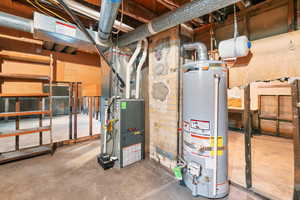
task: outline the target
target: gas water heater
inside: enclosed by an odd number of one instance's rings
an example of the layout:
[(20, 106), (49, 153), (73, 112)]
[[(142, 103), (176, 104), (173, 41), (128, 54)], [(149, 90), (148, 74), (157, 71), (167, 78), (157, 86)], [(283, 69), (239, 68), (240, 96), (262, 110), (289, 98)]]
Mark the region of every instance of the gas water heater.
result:
[[(184, 69), (182, 81), (183, 94), (182, 109), (182, 152), (181, 159), (184, 163), (183, 168), (181, 168), (182, 176), (180, 177), (184, 183), (192, 192), (193, 196), (201, 196), (209, 198), (222, 198), (229, 194), (228, 169), (228, 136), (227, 132), (228, 126), (227, 97), (227, 82), (228, 70), (224, 65), (223, 61), (209, 60), (206, 46), (202, 43), (193, 43), (191, 44), (184, 44), (182, 48), (185, 51), (196, 51), (198, 57), (196, 61), (190, 62), (183, 66)], [(222, 41), (219, 46), (219, 52), (222, 59), (242, 57), (248, 55), (251, 44), (245, 36), (241, 36), (230, 40)]]
[(183, 113), (182, 117), (183, 121), (183, 154), (182, 156), (187, 166), (183, 170), (183, 180), (185, 184), (192, 192), (193, 196), (201, 196), (209, 198), (221, 198), (225, 196), (229, 193), (228, 173), (227, 169), (228, 167), (227, 130), (228, 125), (227, 102), (227, 68), (222, 67), (222, 61), (216, 61), (208, 60), (206, 47), (201, 43), (184, 45), (184, 50), (198, 50), (198, 61), (189, 63), (184, 65), (183, 82)]

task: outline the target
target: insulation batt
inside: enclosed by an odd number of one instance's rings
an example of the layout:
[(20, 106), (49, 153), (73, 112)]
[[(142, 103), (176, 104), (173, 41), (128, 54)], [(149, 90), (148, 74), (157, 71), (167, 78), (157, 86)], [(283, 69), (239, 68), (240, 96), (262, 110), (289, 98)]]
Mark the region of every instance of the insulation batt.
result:
[(220, 57), (224, 59), (229, 58), (243, 57), (248, 55), (249, 51), (250, 51), (251, 43), (248, 39), (247, 36), (242, 36), (234, 38), (227, 40), (221, 41), (219, 45), (219, 51)]

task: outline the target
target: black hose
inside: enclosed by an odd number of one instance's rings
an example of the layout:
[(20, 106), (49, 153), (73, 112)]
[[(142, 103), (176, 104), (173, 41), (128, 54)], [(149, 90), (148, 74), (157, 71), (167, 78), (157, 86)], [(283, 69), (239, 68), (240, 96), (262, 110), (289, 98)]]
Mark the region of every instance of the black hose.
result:
[(99, 46), (94, 39), (90, 34), (85, 28), (81, 21), (79, 19), (67, 5), (63, 0), (58, 0), (58, 1), (64, 9), (67, 14), (72, 18), (75, 23), (79, 28), (86, 36), (95, 47), (96, 48), (98, 53), (100, 56), (106, 63), (111, 69), (112, 71), (116, 76), (120, 83), (120, 87), (123, 88), (125, 87), (125, 83), (118, 73), (115, 70), (109, 63), (105, 57)]

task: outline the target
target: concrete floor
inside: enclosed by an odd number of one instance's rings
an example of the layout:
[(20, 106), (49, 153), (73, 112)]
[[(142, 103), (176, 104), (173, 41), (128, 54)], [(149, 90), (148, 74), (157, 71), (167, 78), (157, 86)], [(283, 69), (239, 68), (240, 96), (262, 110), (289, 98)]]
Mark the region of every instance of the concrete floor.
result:
[[(293, 187), (293, 144), (292, 140), (268, 136), (255, 136), (252, 138), (253, 180), (253, 186), (257, 191), (275, 199), (285, 200), (292, 199)], [(241, 133), (231, 131), (229, 135), (229, 177), (232, 181), (241, 185), (245, 185), (245, 166), (244, 143), (244, 135)], [(65, 127), (68, 122), (68, 116), (60, 116), (53, 119), (53, 135), (54, 141), (59, 141), (68, 139), (68, 128)], [(81, 159), (94, 159), (96, 154), (95, 152), (90, 158), (86, 153), (92, 151), (86, 146), (71, 147), (77, 152), (78, 159), (72, 159), (72, 161), (66, 161), (66, 164), (76, 162), (83, 164)], [(87, 136), (88, 134), (88, 115), (80, 115), (78, 118), (78, 137)], [(20, 137), (20, 141), (21, 147), (25, 147), (38, 145), (38, 135), (34, 134)], [(14, 138), (5, 138), (0, 140), (0, 152), (14, 150)], [(38, 124), (37, 120), (21, 120), (21, 128), (25, 128), (36, 125)], [(0, 131), (14, 128), (14, 122), (0, 123)], [(95, 119), (93, 122), (93, 129), (94, 133), (99, 133), (100, 127), (99, 123)], [(70, 157), (73, 156), (72, 151), (74, 150), (65, 149), (61, 152), (71, 152)], [(49, 142), (49, 136), (46, 132), (44, 142)], [(60, 152), (54, 156), (60, 156)], [(96, 147), (93, 151), (98, 151)], [(48, 165), (45, 159), (45, 165)], [(34, 121), (35, 125), (31, 125)]]
[[(53, 118), (52, 126), (53, 130), (53, 142), (61, 141), (69, 139), (69, 132), (68, 128), (69, 116), (57, 116)], [(77, 133), (78, 137), (89, 136), (89, 119), (88, 115), (80, 114), (79, 113), (78, 117), (77, 127), (78, 132)], [(39, 145), (39, 133), (35, 134), (24, 135), (20, 136), (20, 148), (24, 148)], [(0, 138), (0, 152), (14, 151), (15, 147), (15, 137), (10, 137), (8, 138)], [(20, 129), (38, 127), (39, 123), (38, 119), (20, 119)], [(0, 132), (11, 131), (15, 130), (15, 121), (10, 121), (6, 122), (4, 121), (0, 121)], [(100, 134), (100, 122), (94, 119), (93, 120), (93, 134)], [(43, 143), (47, 145), (50, 141), (49, 132), (43, 132)], [(43, 125), (45, 126), (49, 125), (49, 119), (43, 119)]]
[[(130, 200), (134, 199), (145, 200), (155, 200), (159, 199), (168, 200), (178, 200), (193, 199), (204, 200), (204, 198), (193, 198), (190, 191), (186, 188), (178, 185), (174, 177), (155, 163), (148, 160), (142, 161), (122, 170), (116, 169), (105, 171), (100, 168), (96, 161), (96, 156), (99, 152), (99, 140), (95, 141), (59, 148), (53, 157), (47, 155), (8, 164), (0, 166), (0, 199), (13, 200), (20, 199), (25, 200), (40, 199), (44, 199), (67, 200), (65, 199), (80, 200), (84, 199), (93, 200)], [(231, 191), (229, 196), (224, 199), (237, 200), (256, 200), (261, 199), (232, 186)]]

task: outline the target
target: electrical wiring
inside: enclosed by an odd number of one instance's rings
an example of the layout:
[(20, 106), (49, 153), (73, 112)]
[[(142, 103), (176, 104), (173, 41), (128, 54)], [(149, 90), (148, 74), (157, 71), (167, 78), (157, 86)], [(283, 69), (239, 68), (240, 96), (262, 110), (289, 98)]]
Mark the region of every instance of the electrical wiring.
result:
[(30, 1), (32, 0), (25, 0), (35, 8), (41, 12), (46, 15), (49, 15), (46, 13), (38, 7), (32, 2)]
[(68, 20), (58, 14), (53, 11), (52, 11), (49, 9), (45, 7), (38, 2), (38, 0), (35, 0), (35, 2), (38, 6), (52, 14), (61, 19), (64, 21), (71, 23), (68, 21)]
[[(123, 0), (122, 0), (121, 5), (122, 9), (121, 7), (121, 17), (120, 24), (124, 23), (123, 22), (123, 17), (124, 13), (123, 15), (124, 11), (124, 4)], [(118, 30), (114, 32), (114, 31), (111, 32), (114, 34), (119, 34), (120, 30), (119, 28)]]
[[(30, 0), (26, 0), (26, 1), (40, 12), (48, 16), (50, 15), (46, 12), (47, 11), (54, 15), (59, 18), (70, 23), (69, 20), (68, 20), (54, 12), (48, 9), (39, 3), (38, 0), (35, 0), (35, 3), (38, 5), (36, 5)], [(57, 3), (51, 0), (49, 0), (53, 3), (57, 4)], [(47, 10), (45, 11), (43, 10)]]

